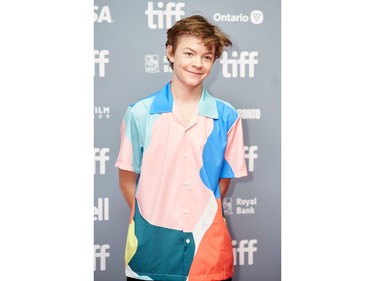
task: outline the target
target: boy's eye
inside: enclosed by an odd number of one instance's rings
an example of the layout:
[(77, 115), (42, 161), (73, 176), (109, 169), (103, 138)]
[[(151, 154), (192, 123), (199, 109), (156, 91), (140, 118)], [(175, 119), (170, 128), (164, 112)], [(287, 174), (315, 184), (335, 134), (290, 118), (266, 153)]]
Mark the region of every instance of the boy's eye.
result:
[(203, 58), (207, 61), (212, 61), (212, 57), (210, 56), (206, 56)]
[(192, 56), (192, 53), (190, 52), (185, 52), (184, 54), (188, 56)]

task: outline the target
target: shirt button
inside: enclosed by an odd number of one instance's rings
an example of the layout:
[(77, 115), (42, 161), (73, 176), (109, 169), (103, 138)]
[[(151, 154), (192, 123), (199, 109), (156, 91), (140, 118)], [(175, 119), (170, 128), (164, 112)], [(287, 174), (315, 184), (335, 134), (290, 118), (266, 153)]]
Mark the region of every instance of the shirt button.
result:
[(190, 243), (190, 239), (186, 239), (186, 243), (189, 244)]
[(184, 156), (185, 159), (188, 159), (190, 156), (187, 152)]
[(183, 185), (182, 189), (185, 190), (189, 190), (190, 188), (190, 182), (187, 181), (183, 183)]
[(190, 212), (190, 210), (189, 209), (185, 209), (184, 212), (184, 214), (189, 214)]

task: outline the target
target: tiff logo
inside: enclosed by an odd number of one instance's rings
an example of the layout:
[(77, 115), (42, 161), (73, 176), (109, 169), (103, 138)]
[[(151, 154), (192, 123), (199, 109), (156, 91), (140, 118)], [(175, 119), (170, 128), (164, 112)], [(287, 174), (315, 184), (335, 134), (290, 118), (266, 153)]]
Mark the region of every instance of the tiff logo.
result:
[(108, 154), (110, 150), (109, 148), (94, 148), (94, 158), (95, 164), (94, 162), (95, 167), (94, 174), (96, 174), (96, 164), (99, 163), (99, 172), (102, 176), (103, 175), (106, 173), (106, 163), (110, 158)]
[(254, 79), (255, 65), (259, 63), (257, 59), (258, 53), (256, 50), (251, 52), (245, 51), (240, 52), (239, 57), (237, 52), (233, 50), (232, 55), (233, 58), (228, 58), (228, 52), (223, 52), (223, 56), (219, 63), (223, 65), (222, 69), (222, 73), (225, 78), (236, 78), (238, 77), (243, 78), (247, 76)]
[(258, 150), (258, 146), (244, 146), (245, 155), (245, 159), (248, 159), (248, 170), (249, 172), (253, 172), (254, 170), (254, 165), (255, 159), (259, 158), (258, 157), (258, 154), (255, 152)]
[(252, 265), (254, 262), (254, 254), (257, 250), (258, 249), (254, 246), (257, 242), (256, 238), (251, 240), (243, 240), (239, 241), (238, 246), (236, 240), (232, 240), (232, 245), (234, 260), (234, 265), (245, 265), (245, 261), (247, 258), (247, 265)]
[(185, 12), (181, 9), (185, 7), (185, 3), (181, 2), (176, 3), (172, 2), (167, 2), (164, 8), (164, 2), (158, 2), (157, 5), (158, 10), (154, 8), (154, 2), (148, 2), (147, 10), (144, 12), (147, 16), (147, 21), (149, 29), (157, 29), (170, 28), (172, 25), (172, 20), (174, 17), (174, 22), (180, 20), (185, 13)]
[(95, 272), (97, 267), (96, 266), (98, 260), (99, 262), (99, 267), (100, 271), (105, 271), (106, 269), (106, 265), (107, 259), (110, 255), (109, 251), (108, 250), (110, 249), (110, 245), (108, 244), (104, 244), (102, 245), (94, 245), (94, 270)]
[[(109, 50), (104, 50), (98, 51), (100, 50), (94, 50), (94, 64), (98, 66), (99, 76), (100, 77), (104, 77), (105, 75), (105, 66), (108, 62), (109, 64), (109, 58), (107, 57), (109, 54)], [(97, 68), (95, 66), (95, 74)]]

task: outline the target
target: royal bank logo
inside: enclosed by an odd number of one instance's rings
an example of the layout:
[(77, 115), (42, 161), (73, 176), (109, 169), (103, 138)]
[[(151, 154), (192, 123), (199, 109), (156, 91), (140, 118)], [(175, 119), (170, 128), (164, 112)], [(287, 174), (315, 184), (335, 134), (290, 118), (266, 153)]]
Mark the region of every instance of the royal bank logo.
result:
[(167, 56), (162, 56), (162, 63), (159, 55), (145, 55), (145, 72), (153, 74), (154, 73), (159, 73), (161, 72), (166, 73), (170, 73), (172, 72)]
[(145, 72), (150, 73), (158, 73), (160, 72), (159, 65), (159, 56), (157, 55), (145, 55)]
[(222, 202), (223, 202), (223, 207), (224, 215), (234, 215), (232, 214), (241, 215), (250, 215), (255, 214), (255, 209), (257, 205), (257, 197), (249, 198), (239, 198), (239, 197), (234, 199), (231, 197), (225, 197)]
[(255, 214), (255, 209), (257, 205), (257, 197), (252, 197), (254, 198), (236, 198), (236, 214), (239, 215), (244, 215)]
[(233, 213), (233, 207), (232, 198), (230, 197), (225, 197), (222, 202), (223, 202), (223, 205), (224, 215), (232, 215)]

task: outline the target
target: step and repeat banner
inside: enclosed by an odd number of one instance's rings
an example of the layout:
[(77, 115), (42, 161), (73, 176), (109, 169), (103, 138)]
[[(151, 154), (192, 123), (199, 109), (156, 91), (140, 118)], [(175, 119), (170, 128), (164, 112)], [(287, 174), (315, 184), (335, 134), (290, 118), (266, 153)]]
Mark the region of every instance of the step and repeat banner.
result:
[(234, 281), (281, 281), (281, 84), (281, 46), (281, 7), (280, 0), (208, 0), (162, 1), (126, 0), (94, 0), (94, 11), (94, 158), (95, 164), (94, 177), (94, 281), (115, 281), (126, 280), (124, 269), (124, 253), (129, 217), (129, 209), (119, 189), (118, 169), (114, 167), (120, 143), (120, 125), (128, 105), (162, 88), (171, 78), (171, 70), (165, 54), (166, 30), (181, 18), (195, 14), (203, 15), (229, 35), (233, 44), (215, 63), (210, 75), (205, 81), (205, 86), (212, 95), (229, 102), (238, 110), (243, 122), (246, 162), (249, 173), (247, 177), (233, 180), (223, 204), (229, 230), (232, 236), (235, 271)]

